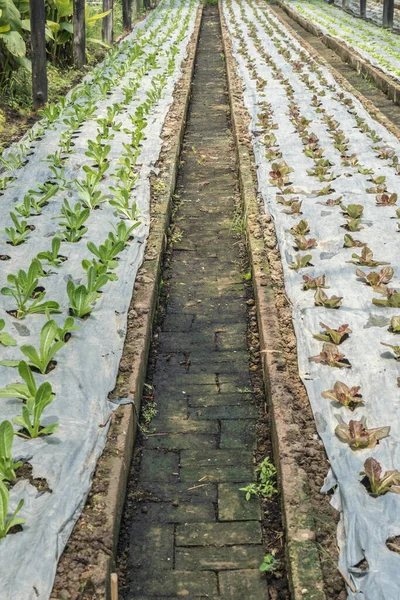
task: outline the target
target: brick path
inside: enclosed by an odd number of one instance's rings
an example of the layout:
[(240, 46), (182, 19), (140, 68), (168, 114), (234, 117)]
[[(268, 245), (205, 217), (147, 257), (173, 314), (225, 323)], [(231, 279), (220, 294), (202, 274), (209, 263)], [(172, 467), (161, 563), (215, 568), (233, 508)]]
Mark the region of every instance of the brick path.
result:
[(268, 598), (266, 582), (258, 569), (264, 553), (261, 540), (260, 511), (258, 501), (246, 502), (239, 488), (254, 481), (253, 461), (256, 410), (252, 402), (247, 353), (245, 291), (241, 274), (237, 236), (231, 231), (237, 182), (234, 170), (234, 156), (222, 56), (218, 13), (215, 7), (206, 7), (200, 36), (190, 116), (187, 127), (177, 192), (182, 201), (176, 220), (183, 239), (175, 243), (170, 267), (171, 285), (167, 313), (159, 340), (159, 354), (153, 381), (158, 412), (150, 426), (151, 435), (145, 440), (140, 473), (141, 486), (159, 501), (143, 502), (133, 519), (128, 562), (129, 592), (126, 599), (202, 598), (256, 600)]

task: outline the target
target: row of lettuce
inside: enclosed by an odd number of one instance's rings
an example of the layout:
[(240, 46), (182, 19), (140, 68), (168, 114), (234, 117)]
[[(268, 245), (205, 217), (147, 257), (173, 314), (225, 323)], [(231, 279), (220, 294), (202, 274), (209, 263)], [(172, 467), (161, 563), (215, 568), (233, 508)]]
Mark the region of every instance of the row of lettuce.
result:
[[(267, 211), (273, 216), (285, 282), (285, 290), (291, 304), (298, 346), (300, 373), (306, 386), (314, 412), (324, 416), (323, 442), (327, 443), (328, 457), (346, 498), (350, 486), (361, 498), (372, 497), (371, 514), (375, 513), (375, 523), (384, 508), (373, 503), (377, 497), (400, 493), (400, 471), (388, 465), (386, 471), (377, 459), (376, 449), (388, 462), (397, 443), (397, 425), (391, 421), (390, 407), (395, 407), (399, 377), (400, 344), (396, 338), (400, 332), (400, 293), (395, 287), (400, 212), (396, 190), (399, 172), (398, 143), (378, 124), (374, 124), (359, 103), (343, 92), (325, 68), (321, 67), (283, 27), (281, 23), (262, 2), (255, 0), (225, 0), (224, 11), (244, 85), (244, 99), (252, 118), (251, 126), (260, 187)], [(345, 518), (350, 536), (358, 536), (347, 511)], [(323, 344), (315, 356), (303, 355), (317, 343)], [(360, 342), (368, 338), (368, 355), (360, 354)], [(370, 334), (371, 327), (385, 327), (387, 331)], [(378, 380), (380, 395), (373, 394)], [(332, 286), (337, 294), (326, 291)], [(349, 473), (345, 468), (358, 469)], [(348, 323), (341, 316), (342, 310)]]
[[(42, 424), (43, 415), (57, 395), (47, 377), (57, 366), (57, 354), (66, 344), (73, 345), (74, 332), (90, 326), (90, 316), (106, 293), (112, 293), (112, 282), (118, 279), (118, 264), (143, 222), (135, 197), (141, 177), (148, 177), (150, 167), (138, 161), (146, 144), (146, 130), (169, 79), (176, 71), (180, 45), (187, 35), (194, 2), (188, 6), (172, 0), (162, 4), (156, 13), (163, 9), (163, 19), (157, 22), (155, 12), (146, 20), (145, 27), (137, 28), (133, 36), (111, 51), (102, 65), (67, 97), (43, 109), (41, 122), (31, 130), (20, 144), (9, 149), (1, 159), (6, 168), (0, 176), (2, 209), (15, 191), (22, 188), (25, 169), (56, 139), (56, 148), (44, 159), (48, 168), (43, 171), (43, 181), (39, 181), (9, 210), (8, 223), (2, 233), (2, 247), (7, 249), (0, 257), (7, 273), (5, 285), (1, 288), (3, 317), (0, 321), (0, 345), (8, 349), (18, 345), (9, 327), (17, 321), (26, 320), (28, 325), (41, 315), (45, 320), (35, 344), (23, 344), (16, 348), (20, 356), (16, 359), (1, 360), (0, 365), (10, 371), (10, 381), (16, 368), (20, 378), (0, 390), (0, 398), (21, 400), (21, 411), (12, 421), (6, 420), (0, 424), (0, 538), (4, 537), (16, 526), (25, 522), (18, 515), (22, 505), (22, 499), (10, 516), (8, 508), (11, 488), (24, 461), (14, 459), (12, 449), (14, 436), (31, 439), (53, 435), (62, 422)], [(64, 295), (69, 299), (64, 308), (46, 292), (46, 280), (64, 286)], [(78, 281), (67, 275), (70, 270), (69, 261), (80, 259), (82, 243), (90, 254), (81, 261), (81, 276)], [(96, 221), (110, 218), (110, 230), (105, 240), (98, 240)], [(47, 230), (52, 232), (54, 220), (58, 225), (44, 248), (40, 224), (45, 219)], [(70, 162), (82, 158), (78, 172), (69, 168)], [(26, 267), (14, 270), (13, 265), (18, 260), (26, 261)], [(86, 131), (95, 131), (91, 139), (83, 137)], [(36, 373), (46, 380), (38, 385)], [(76, 245), (79, 252), (70, 251)]]

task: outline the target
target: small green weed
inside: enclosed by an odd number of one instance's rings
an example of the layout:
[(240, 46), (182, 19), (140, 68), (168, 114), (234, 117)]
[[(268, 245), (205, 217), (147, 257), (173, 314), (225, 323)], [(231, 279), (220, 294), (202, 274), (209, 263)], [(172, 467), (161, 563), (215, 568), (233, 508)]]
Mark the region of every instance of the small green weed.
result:
[(247, 502), (253, 496), (264, 498), (270, 498), (278, 492), (275, 484), (276, 468), (267, 456), (256, 469), (257, 479), (257, 483), (252, 483), (247, 486), (239, 489), (245, 492)]
[(273, 554), (269, 553), (270, 554), (265, 555), (262, 563), (260, 564), (259, 568), (260, 572), (271, 573), (277, 570), (280, 566), (280, 562)]

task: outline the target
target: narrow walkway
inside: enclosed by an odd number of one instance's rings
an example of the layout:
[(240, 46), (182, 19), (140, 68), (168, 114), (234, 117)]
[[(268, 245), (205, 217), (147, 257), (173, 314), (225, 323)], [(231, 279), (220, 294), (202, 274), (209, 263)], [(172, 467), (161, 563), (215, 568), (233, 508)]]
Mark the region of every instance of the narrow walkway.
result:
[(237, 180), (234, 169), (234, 153), (221, 44), (219, 17), (216, 7), (205, 7), (197, 58), (190, 116), (186, 133), (177, 193), (182, 200), (176, 222), (181, 236), (176, 234), (170, 268), (171, 284), (167, 313), (159, 340), (159, 352), (153, 382), (158, 413), (150, 424), (150, 433), (145, 440), (140, 470), (140, 486), (155, 499), (141, 502), (131, 524), (126, 599), (197, 598), (262, 600), (267, 597), (267, 583), (258, 568), (263, 556), (259, 505), (257, 501), (246, 502), (240, 488), (254, 480), (253, 457), (257, 411), (252, 401), (247, 344), (246, 299), (236, 235), (232, 231)]

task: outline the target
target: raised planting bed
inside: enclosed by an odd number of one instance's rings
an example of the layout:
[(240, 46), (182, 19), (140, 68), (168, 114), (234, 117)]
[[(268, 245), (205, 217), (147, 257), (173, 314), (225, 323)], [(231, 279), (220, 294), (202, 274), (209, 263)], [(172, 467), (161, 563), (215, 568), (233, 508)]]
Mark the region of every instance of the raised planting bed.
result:
[[(297, 341), (298, 371), (309, 397), (319, 435), (323, 441), (331, 467), (323, 491), (332, 494), (331, 502), (340, 512), (340, 524), (338, 529), (339, 567), (345, 581), (349, 598), (396, 598), (400, 586), (396, 537), (400, 528), (399, 469), (398, 381), (399, 374), (397, 327), (400, 312), (397, 271), (399, 214), (397, 207), (398, 158), (400, 147), (398, 140), (368, 114), (356, 97), (343, 91), (327, 69), (314, 60), (286, 30), (263, 3), (225, 0), (223, 9), (244, 90), (244, 102), (251, 119), (249, 130), (254, 151), (259, 189), (265, 208), (265, 219), (259, 221), (266, 229), (274, 224), (282, 266), (285, 288)], [(324, 598), (323, 591), (315, 586), (311, 594), (304, 585), (303, 598)], [(271, 270), (272, 286), (280, 287), (279, 272)], [(297, 441), (308, 457), (308, 437)], [(279, 371), (285, 369), (278, 354), (273, 361)], [(286, 437), (294, 425), (288, 422), (281, 431)], [(342, 597), (331, 588), (325, 597)], [(281, 355), (290, 358), (290, 348), (282, 348)], [(302, 420), (305, 416), (299, 411), (295, 419)], [(296, 402), (288, 387), (288, 399)]]
[[(322, 0), (283, 0), (279, 4), (302, 19), (306, 19), (306, 26), (309, 22), (310, 30), (317, 35), (327, 36), (345, 44), (373, 66), (398, 82), (400, 78), (400, 37), (389, 30), (384, 29), (370, 22), (366, 22), (347, 13), (341, 9)], [(338, 50), (333, 46), (334, 51)]]
[[(136, 276), (144, 255), (149, 228), (150, 177), (161, 150), (161, 133), (195, 24), (197, 2), (164, 1), (106, 59), (84, 82), (56, 105), (48, 105), (41, 120), (18, 145), (8, 149), (2, 159), (0, 212), (5, 228), (1, 235), (0, 316), (1, 363), (0, 368), (1, 405), (0, 494), (9, 520), (1, 526), (0, 561), (6, 566), (0, 577), (4, 598), (49, 598), (58, 559), (85, 501), (97, 459), (104, 449), (111, 413), (124, 399), (108, 401), (108, 394), (114, 388), (125, 337), (128, 311)], [(9, 521), (12, 511), (18, 508), (17, 522)]]

